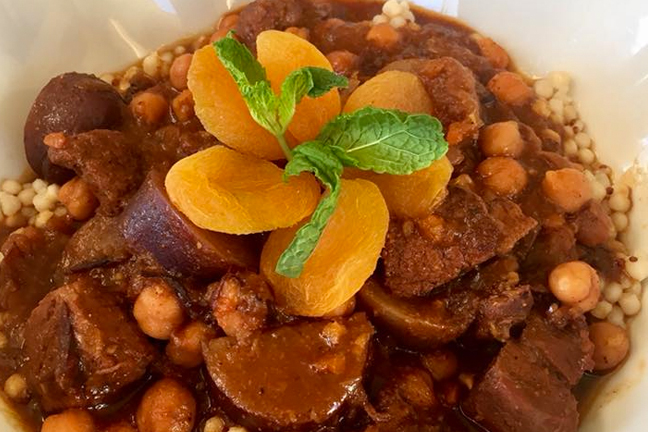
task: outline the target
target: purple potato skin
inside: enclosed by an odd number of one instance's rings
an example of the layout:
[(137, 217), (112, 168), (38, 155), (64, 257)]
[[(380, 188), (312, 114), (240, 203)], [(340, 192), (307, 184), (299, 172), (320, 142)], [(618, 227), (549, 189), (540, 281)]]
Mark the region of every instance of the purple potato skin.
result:
[(230, 269), (246, 269), (257, 271), (259, 263), (259, 252), (253, 239), (248, 236), (240, 236), (211, 232), (197, 227), (178, 210), (171, 203), (164, 187), (164, 175), (156, 171), (151, 171), (141, 187), (132, 199), (122, 215), (122, 224), (124, 236), (131, 248), (147, 250), (168, 272), (184, 276), (193, 276), (202, 279), (209, 279), (223, 274)]
[(50, 182), (61, 184), (74, 176), (73, 171), (53, 164), (48, 158), (48, 148), (43, 142), (44, 137), (50, 133), (59, 132), (72, 135), (97, 129), (117, 129), (122, 125), (127, 106), (119, 94), (112, 86), (92, 75), (71, 72), (55, 77), (42, 89), (33, 104), (24, 127), (24, 146), (27, 159), (31, 167), (38, 176)]

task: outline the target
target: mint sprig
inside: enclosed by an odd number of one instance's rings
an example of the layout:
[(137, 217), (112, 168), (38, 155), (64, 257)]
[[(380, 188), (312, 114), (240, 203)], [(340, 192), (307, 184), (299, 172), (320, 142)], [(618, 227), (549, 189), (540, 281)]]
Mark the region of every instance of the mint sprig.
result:
[(336, 87), (345, 87), (349, 84), (345, 78), (325, 69), (312, 67), (302, 68), (291, 73), (282, 84), (280, 96), (275, 95), (267, 79), (265, 70), (246, 47), (234, 39), (231, 35), (214, 43), (217, 54), (223, 64), (235, 80), (252, 116), (256, 122), (276, 136), (288, 160), (284, 173), (285, 179), (303, 172), (312, 172), (328, 190), (307, 223), (297, 231), (292, 241), (280, 257), (276, 266), (276, 272), (287, 277), (298, 277), (302, 272), (305, 264), (314, 251), (329, 220), (336, 208), (341, 189), (341, 178), (344, 167), (354, 167), (379, 173), (406, 175), (425, 168), (444, 155), (448, 149), (439, 120), (431, 116), (422, 114), (408, 114), (400, 111), (368, 107), (349, 114), (341, 115), (329, 122), (314, 141), (304, 143), (291, 150), (285, 141), (285, 133), (294, 115), (296, 106), (304, 96), (319, 97)]
[(447, 152), (448, 144), (444, 139), (440, 122), (435, 118), (428, 115), (413, 115), (394, 110), (390, 110), (367, 107), (352, 113), (339, 116), (327, 124), (315, 141), (305, 143), (295, 148), (293, 158), (285, 167), (285, 176), (297, 175), (305, 171), (311, 172), (328, 188), (328, 194), (320, 202), (310, 220), (298, 230), (293, 240), (279, 258), (276, 268), (276, 272), (288, 277), (298, 277), (301, 273), (304, 265), (314, 250), (330, 218), (335, 210), (340, 191), (340, 181), (344, 167), (354, 167), (379, 173), (406, 175), (427, 167)]
[(308, 67), (297, 70), (288, 75), (282, 84), (280, 96), (275, 95), (269, 82), (264, 68), (247, 48), (233, 37), (233, 32), (213, 44), (219, 59), (234, 79), (253, 119), (260, 125), (276, 137), (288, 161), (292, 158), (292, 151), (286, 141), (285, 134), (294, 115), (297, 104), (306, 96), (315, 98), (323, 95), (336, 87), (345, 87), (349, 84), (347, 78), (322, 68)]

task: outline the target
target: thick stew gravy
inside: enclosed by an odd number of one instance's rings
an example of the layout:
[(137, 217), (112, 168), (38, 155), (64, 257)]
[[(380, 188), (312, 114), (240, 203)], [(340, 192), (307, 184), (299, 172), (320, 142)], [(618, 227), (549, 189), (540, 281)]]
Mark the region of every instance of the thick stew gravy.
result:
[[(459, 22), (416, 9), (414, 24), (407, 14), (396, 28), (378, 17), (383, 4), (359, 1), (315, 0), (258, 0), (223, 19), (212, 41), (231, 31), (255, 53), (257, 34), (270, 29), (285, 30), (306, 38), (327, 57), (335, 71), (349, 78), (349, 88), (340, 91), (342, 105), (364, 81), (391, 70), (416, 75), (431, 100), (431, 113), (443, 124), (452, 176), (434, 210), (414, 218), (392, 213), (381, 258), (372, 277), (352, 300), (323, 318), (291, 316), (276, 302), (272, 285), (260, 272), (259, 259), (267, 234), (237, 236), (200, 230), (171, 203), (164, 186), (165, 173), (179, 160), (222, 143), (205, 130), (194, 111), (186, 76), (192, 52), (209, 41), (183, 44), (184, 58), (166, 75), (131, 74), (126, 88), (74, 71), (54, 78), (37, 97), (25, 126), (25, 147), (30, 164), (38, 176), (62, 185), (61, 198), (69, 214), (52, 218), (44, 228), (1, 229), (0, 280), (1, 331), (0, 382), (29, 430), (36, 430), (57, 431), (213, 432), (241, 426), (250, 431), (410, 431), (575, 432), (579, 423), (578, 402), (572, 392), (585, 373), (612, 368), (626, 356), (623, 347), (601, 360), (589, 335), (591, 325), (612, 325), (588, 315), (600, 299), (599, 279), (621, 282), (625, 264), (615, 248), (609, 214), (592, 196), (581, 165), (563, 153), (564, 127), (543, 112), (534, 92), (499, 45)], [(382, 93), (378, 99), (407, 99), (407, 95)]]

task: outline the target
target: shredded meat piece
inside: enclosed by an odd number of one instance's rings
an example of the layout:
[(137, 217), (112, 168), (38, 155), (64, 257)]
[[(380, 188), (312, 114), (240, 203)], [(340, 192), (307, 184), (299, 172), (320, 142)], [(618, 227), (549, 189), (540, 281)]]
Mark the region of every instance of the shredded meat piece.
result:
[(88, 185), (100, 203), (99, 212), (110, 216), (118, 214), (124, 205), (126, 200), (139, 186), (143, 178), (140, 160), (140, 156), (133, 145), (124, 134), (115, 131), (103, 130), (96, 130), (69, 137), (62, 148), (49, 147), (48, 157), (55, 164), (74, 170)]
[(25, 326), (25, 348), (27, 377), (30, 390), (37, 395), (44, 409), (48, 412), (71, 408), (88, 407), (113, 400), (119, 392), (142, 377), (153, 357), (153, 350), (134, 322), (130, 320), (111, 296), (102, 293), (91, 279), (85, 278), (59, 288), (48, 294), (30, 316)]
[[(437, 287), (497, 255), (509, 252), (518, 241), (534, 228), (536, 224), (534, 220), (523, 215), (514, 202), (496, 203), (493, 207), (495, 216), (502, 217), (502, 221), (490, 214), (487, 206), (479, 196), (463, 188), (452, 187), (447, 199), (430, 217), (417, 221), (391, 221), (383, 254), (386, 286), (394, 293), (401, 296), (415, 296), (427, 294)], [(510, 213), (501, 214), (500, 208), (511, 209)]]
[(507, 341), (511, 336), (511, 329), (515, 326), (524, 322), (530, 312), (533, 305), (533, 296), (529, 285), (522, 285), (524, 286), (512, 287), (502, 289), (482, 300), (478, 311), (475, 326), (476, 336), (483, 339), (493, 338), (500, 341)]
[(212, 313), (218, 324), (225, 332), (229, 336), (241, 339), (245, 339), (255, 332), (264, 328), (267, 323), (273, 299), (270, 289), (266, 281), (256, 273), (249, 272), (227, 273), (219, 282), (210, 286)]

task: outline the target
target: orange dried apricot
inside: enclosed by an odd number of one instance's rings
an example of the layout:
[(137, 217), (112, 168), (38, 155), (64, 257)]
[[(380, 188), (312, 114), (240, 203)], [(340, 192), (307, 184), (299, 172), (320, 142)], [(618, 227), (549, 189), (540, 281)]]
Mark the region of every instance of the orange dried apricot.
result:
[(212, 45), (208, 45), (195, 52), (188, 72), (188, 86), (193, 95), (196, 114), (207, 131), (213, 135), (220, 141), (230, 147), (244, 153), (270, 160), (279, 160), (285, 157), (275, 137), (254, 121), (250, 114), (246, 104), (234, 80), (219, 60)]
[(384, 243), (389, 221), (388, 209), (379, 189), (373, 183), (363, 180), (342, 180), (342, 186), (337, 208), (328, 223), (312, 255), (305, 264), (302, 274), (297, 278), (288, 278), (275, 273), (275, 267), (280, 256), (293, 239), (299, 226), (274, 231), (269, 237), (264, 247), (261, 258), (261, 271), (272, 285), (278, 305), (287, 313), (304, 316), (323, 316), (341, 306), (355, 295), (374, 271)]
[[(325, 55), (309, 42), (294, 34), (280, 31), (270, 30), (259, 34), (257, 38), (257, 52), (258, 60), (265, 68), (273, 89), (276, 93), (280, 92), (281, 84), (290, 73), (298, 69), (309, 66), (319, 67), (332, 71), (332, 67)], [(305, 97), (297, 106), (293, 119), (288, 130), (299, 142), (303, 142), (315, 139), (324, 125), (340, 113), (341, 105), (338, 90), (334, 89), (319, 98)]]
[(443, 157), (435, 162), (427, 168), (418, 171), (410, 175), (402, 175), (382, 174), (351, 168), (344, 169), (344, 177), (352, 179), (361, 178), (375, 183), (379, 188), (387, 204), (391, 215), (400, 218), (416, 218), (427, 216), (431, 211), (445, 196), (447, 184), (450, 180), (453, 169), (452, 165), (447, 158)]
[(217, 146), (199, 152), (176, 163), (167, 174), (165, 183), (171, 202), (196, 225), (209, 230), (231, 234), (250, 234), (292, 226), (310, 215), (318, 204), (320, 196), (320, 186), (312, 175), (305, 173), (296, 177), (290, 177), (288, 182), (283, 182), (283, 171), (271, 162), (240, 153), (222, 146)]
[(419, 78), (414, 74), (407, 72), (392, 70), (380, 74), (370, 79), (357, 88), (349, 97), (344, 107), (344, 112), (352, 112), (367, 106), (389, 109), (395, 109), (414, 114), (429, 114), (432, 110), (432, 104), (429, 96)]

